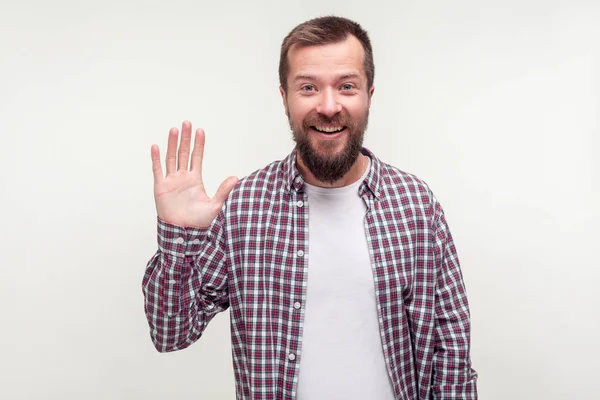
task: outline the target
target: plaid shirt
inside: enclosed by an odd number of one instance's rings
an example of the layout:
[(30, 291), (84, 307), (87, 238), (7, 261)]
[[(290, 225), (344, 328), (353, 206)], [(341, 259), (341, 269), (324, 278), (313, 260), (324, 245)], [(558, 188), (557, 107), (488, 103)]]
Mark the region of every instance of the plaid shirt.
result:
[[(306, 301), (308, 259), (308, 215), (310, 206), (292, 153), (282, 161), (275, 162), (240, 181), (229, 196), (220, 214), (208, 229), (195, 229), (176, 226), (158, 219), (158, 250), (148, 263), (143, 282), (145, 309), (153, 342), (158, 351), (165, 352), (186, 348), (200, 338), (207, 325), (216, 314), (230, 308), (233, 365), (238, 399), (295, 399), (302, 356), (303, 305)], [(476, 373), (470, 366), (470, 317), (465, 289), (455, 247), (441, 207), (427, 185), (417, 178), (380, 161), (368, 149), (362, 149), (372, 160), (369, 174), (359, 187), (359, 194), (368, 208), (364, 221), (371, 260), (384, 358), (397, 400), (422, 399), (477, 399)]]

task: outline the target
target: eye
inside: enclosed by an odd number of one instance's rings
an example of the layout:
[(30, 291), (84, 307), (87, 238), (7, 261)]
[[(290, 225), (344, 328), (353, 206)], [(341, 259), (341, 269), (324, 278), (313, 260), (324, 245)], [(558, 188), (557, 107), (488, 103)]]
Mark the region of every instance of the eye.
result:
[(307, 85), (303, 85), (301, 89), (306, 92), (310, 92), (314, 91), (314, 86), (311, 84), (305, 84)]
[(342, 90), (347, 91), (354, 89), (354, 85), (350, 83), (347, 83), (342, 85)]

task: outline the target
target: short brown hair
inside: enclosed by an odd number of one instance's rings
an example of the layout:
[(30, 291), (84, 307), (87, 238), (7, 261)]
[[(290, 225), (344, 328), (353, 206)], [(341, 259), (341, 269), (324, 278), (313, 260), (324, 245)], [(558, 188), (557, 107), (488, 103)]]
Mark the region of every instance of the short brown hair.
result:
[(295, 27), (285, 38), (282, 44), (279, 65), (279, 74), (280, 84), (284, 90), (287, 90), (287, 76), (289, 72), (288, 53), (292, 45), (306, 46), (315, 45), (322, 45), (341, 42), (351, 35), (355, 36), (361, 43), (365, 52), (363, 67), (366, 73), (368, 85), (367, 90), (371, 87), (374, 81), (374, 64), (371, 44), (367, 32), (357, 23), (346, 18), (333, 16), (326, 16), (309, 20)]

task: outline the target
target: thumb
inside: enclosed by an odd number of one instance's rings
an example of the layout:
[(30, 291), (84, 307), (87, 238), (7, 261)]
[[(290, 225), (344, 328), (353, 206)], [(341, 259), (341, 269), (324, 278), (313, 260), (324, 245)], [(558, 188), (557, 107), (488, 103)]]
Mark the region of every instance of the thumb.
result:
[(222, 183), (219, 187), (213, 199), (221, 205), (225, 202), (228, 196), (239, 180), (237, 177), (233, 176), (228, 178), (224, 181)]

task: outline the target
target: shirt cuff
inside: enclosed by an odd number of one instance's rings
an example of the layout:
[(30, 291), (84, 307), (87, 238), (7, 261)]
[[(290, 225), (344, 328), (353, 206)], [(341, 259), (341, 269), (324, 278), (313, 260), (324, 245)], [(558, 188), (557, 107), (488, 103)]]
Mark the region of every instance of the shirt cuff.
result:
[(200, 252), (202, 243), (206, 237), (209, 228), (184, 227), (169, 223), (157, 217), (157, 235), (158, 247), (161, 252), (169, 254), (176, 257), (193, 256), (197, 256)]

